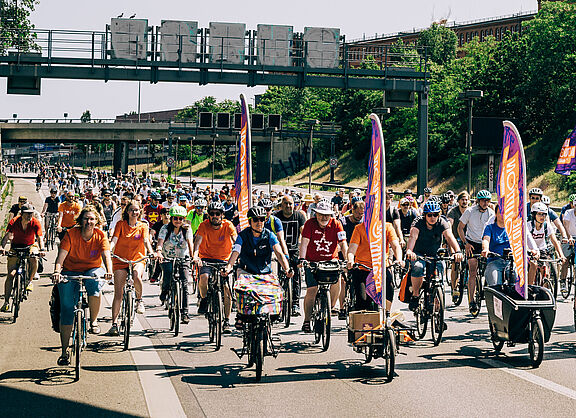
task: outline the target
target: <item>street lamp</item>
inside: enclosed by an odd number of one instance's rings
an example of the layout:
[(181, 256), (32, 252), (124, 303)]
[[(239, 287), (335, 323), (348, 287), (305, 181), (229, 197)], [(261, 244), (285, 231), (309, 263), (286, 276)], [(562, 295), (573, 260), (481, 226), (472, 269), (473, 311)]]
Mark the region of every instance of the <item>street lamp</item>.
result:
[(213, 144), (212, 167), (212, 172), (211, 189), (214, 190), (214, 186), (215, 166), (215, 147), (216, 137), (217, 139), (219, 135), (215, 133), (211, 135), (213, 139)]
[(306, 123), (310, 124), (309, 155), (309, 160), (308, 187), (308, 193), (311, 193), (311, 181), (312, 183), (311, 176), (312, 167), (313, 149), (313, 137), (314, 127), (319, 124), (320, 124), (320, 121), (316, 120), (310, 120)]
[(274, 137), (274, 133), (278, 130), (277, 127), (272, 127), (274, 128), (269, 128), (271, 129), (270, 150), (270, 158), (269, 179), (269, 193), (270, 195), (272, 191), (273, 171), (273, 155)]
[(68, 113), (65, 113), (63, 114), (65, 122), (66, 123), (68, 117)]
[(194, 136), (193, 136), (189, 138), (190, 140), (190, 157), (189, 176), (189, 185), (191, 188), (192, 182), (192, 165), (193, 147), (193, 142), (195, 138)]
[(472, 121), (473, 101), (483, 97), (483, 90), (466, 90), (463, 92), (459, 93), (458, 98), (462, 100), (465, 100), (468, 108), (468, 128), (466, 138), (466, 150), (468, 158), (468, 185), (467, 189), (470, 194), (472, 191), (472, 184), (471, 186), (472, 178), (472, 137), (473, 133), (472, 128)]

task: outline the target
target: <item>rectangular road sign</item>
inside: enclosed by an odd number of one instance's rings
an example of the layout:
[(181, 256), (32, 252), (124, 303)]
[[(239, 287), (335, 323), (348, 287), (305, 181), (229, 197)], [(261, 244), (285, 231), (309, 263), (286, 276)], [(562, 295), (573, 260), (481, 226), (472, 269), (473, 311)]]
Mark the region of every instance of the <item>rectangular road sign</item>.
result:
[(197, 42), (198, 22), (190, 21), (163, 20), (159, 29), (160, 36), (161, 60), (168, 61), (177, 62), (179, 58), (179, 51), (181, 46), (181, 62), (186, 63), (191, 63), (196, 61), (197, 47)]

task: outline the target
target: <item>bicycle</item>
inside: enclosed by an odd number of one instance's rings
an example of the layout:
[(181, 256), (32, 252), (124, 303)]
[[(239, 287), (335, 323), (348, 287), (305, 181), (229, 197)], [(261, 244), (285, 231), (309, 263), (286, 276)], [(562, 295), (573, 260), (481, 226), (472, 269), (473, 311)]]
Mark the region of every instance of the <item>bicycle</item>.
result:
[(152, 256), (145, 256), (135, 261), (127, 260), (113, 253), (112, 257), (117, 259), (122, 262), (128, 264), (128, 273), (124, 287), (122, 302), (119, 319), (119, 323), (120, 327), (119, 331), (123, 337), (123, 350), (126, 351), (129, 347), (130, 332), (133, 321), (135, 308), (134, 310), (135, 291), (133, 275), (133, 271), (134, 265), (142, 261), (152, 258)]
[(243, 318), (242, 333), (243, 346), (239, 354), (236, 349), (230, 348), (240, 358), (247, 354), (248, 358), (247, 367), (255, 366), (256, 372), (256, 381), (260, 381), (262, 376), (264, 357), (272, 355), (275, 359), (278, 355), (278, 351), (272, 341), (271, 321), (270, 314), (266, 313), (251, 315), (242, 315)]
[(574, 281), (574, 270), (575, 270), (574, 266), (576, 254), (575, 255), (574, 245), (570, 245), (570, 253), (567, 259), (566, 275), (564, 279), (560, 281), (560, 293), (565, 300), (569, 297)]
[(549, 289), (553, 294), (556, 300), (558, 293), (558, 281), (556, 264), (561, 262), (561, 260), (551, 257), (549, 258), (539, 258), (538, 260), (534, 260), (537, 265), (535, 280), (535, 284)]
[(57, 234), (56, 228), (57, 224), (57, 218), (58, 214), (46, 213), (45, 215), (47, 220), (48, 225), (46, 229), (46, 236), (45, 245), (48, 250), (52, 250), (55, 246)]
[(278, 278), (283, 290), (283, 296), (281, 312), (279, 319), (280, 322), (283, 323), (285, 328), (289, 327), (291, 320), (292, 309), (293, 303), (293, 279), (287, 277), (286, 274), (282, 268), (278, 268)]
[(23, 248), (13, 248), (5, 254), (9, 257), (18, 257), (18, 263), (16, 268), (16, 272), (13, 278), (13, 283), (11, 295), (12, 302), (11, 307), (11, 312), (13, 315), (13, 323), (15, 323), (18, 317), (20, 309), (20, 304), (27, 298), (28, 292), (26, 288), (28, 284), (28, 270), (27, 259), (30, 257), (41, 258), (41, 256), (36, 254), (30, 254), (31, 245)]
[(181, 285), (180, 268), (183, 262), (190, 260), (189, 256), (184, 257), (163, 258), (165, 262), (172, 262), (172, 275), (167, 297), (165, 302), (170, 322), (170, 331), (174, 331), (174, 336), (177, 337), (180, 331), (180, 323), (183, 295), (183, 289)]
[(416, 326), (419, 339), (423, 339), (426, 334), (428, 320), (430, 320), (431, 325), (430, 329), (433, 342), (436, 347), (441, 341), (445, 326), (444, 314), (445, 306), (443, 283), (439, 278), (436, 270), (438, 262), (443, 261), (452, 261), (453, 257), (445, 255), (448, 250), (440, 248), (435, 257), (423, 256), (417, 256), (417, 259), (426, 262), (426, 276), (422, 284), (418, 297), (418, 305), (414, 313), (416, 320)]
[(330, 286), (338, 282), (339, 278), (345, 264), (340, 261), (325, 261), (317, 262), (305, 261), (304, 264), (310, 268), (318, 284), (318, 289), (313, 307), (311, 318), (311, 327), (314, 331), (315, 337), (315, 345), (322, 341), (322, 347), (323, 351), (327, 351), (329, 347), (331, 335), (331, 305)]
[(344, 306), (343, 308), (346, 314), (346, 322), (347, 328), (349, 325), (349, 313), (353, 310), (356, 305), (356, 296), (352, 278), (352, 274), (350, 270), (345, 277), (345, 293)]
[(88, 312), (87, 314), (88, 306), (85, 294), (84, 280), (90, 279), (94, 279), (98, 281), (105, 282), (104, 279), (94, 276), (87, 276), (80, 275), (76, 276), (63, 276), (67, 278), (59, 280), (62, 284), (70, 281), (70, 280), (79, 282), (80, 288), (78, 301), (74, 309), (74, 319), (71, 337), (72, 342), (70, 351), (72, 359), (70, 363), (74, 365), (75, 371), (75, 381), (79, 381), (80, 375), (80, 364), (81, 352), (87, 347), (87, 342)]
[(208, 279), (208, 289), (207, 293), (208, 307), (207, 311), (205, 315), (208, 321), (209, 333), (209, 339), (210, 343), (214, 342), (216, 346), (216, 351), (220, 350), (222, 343), (222, 336), (224, 316), (224, 307), (223, 303), (224, 289), (223, 283), (226, 279), (220, 274), (221, 269), (227, 265), (227, 262), (220, 262), (203, 260), (203, 266), (210, 268), (211, 272)]

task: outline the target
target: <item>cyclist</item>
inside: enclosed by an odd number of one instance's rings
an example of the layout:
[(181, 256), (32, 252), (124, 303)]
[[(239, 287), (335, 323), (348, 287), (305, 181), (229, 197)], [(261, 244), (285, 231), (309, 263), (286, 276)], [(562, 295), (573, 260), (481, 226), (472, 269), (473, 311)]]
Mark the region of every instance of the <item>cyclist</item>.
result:
[(133, 193), (129, 192), (125, 192), (120, 199), (120, 203), (113, 214), (112, 220), (109, 224), (109, 236), (113, 236), (115, 227), (118, 222), (122, 219), (122, 215), (126, 206), (134, 197)]
[[(69, 365), (69, 356), (67, 350), (69, 344), (74, 316), (74, 310), (79, 298), (79, 283), (75, 281), (60, 283), (62, 276), (102, 276), (109, 281), (112, 277), (112, 263), (110, 255), (110, 245), (105, 233), (98, 228), (101, 220), (96, 210), (90, 205), (82, 209), (76, 220), (76, 226), (71, 228), (66, 231), (59, 248), (52, 277), (53, 283), (57, 283), (60, 296), (60, 338), (62, 346), (62, 351), (57, 364), (63, 366)], [(100, 328), (97, 321), (100, 305), (100, 293), (102, 285), (100, 281), (89, 279), (84, 281), (87, 294), (90, 313), (90, 332), (94, 334), (100, 334)], [(104, 262), (105, 270), (101, 267)]]
[(59, 239), (62, 240), (64, 236), (66, 230), (75, 226), (76, 224), (75, 219), (80, 213), (82, 209), (81, 205), (74, 201), (74, 193), (71, 191), (67, 191), (65, 197), (65, 201), (61, 203), (58, 208), (59, 215), (58, 219), (57, 230), (59, 234)]
[(160, 212), (163, 207), (159, 202), (160, 200), (160, 194), (157, 192), (152, 192), (150, 195), (151, 199), (150, 203), (146, 204), (144, 207), (144, 218), (150, 225), (154, 225), (160, 218)]
[[(156, 249), (156, 253), (160, 260), (163, 272), (162, 289), (160, 295), (160, 300), (163, 303), (167, 297), (173, 273), (173, 262), (162, 262), (163, 257), (173, 258), (177, 257), (179, 258), (192, 257), (193, 253), (193, 247), (191, 227), (183, 222), (187, 214), (186, 209), (180, 206), (175, 206), (170, 209), (170, 223), (162, 227), (158, 235), (158, 240)], [(190, 260), (185, 258), (180, 265), (180, 274), (183, 297), (182, 296), (181, 318), (181, 322), (185, 324), (189, 323), (188, 308), (188, 283), (191, 277)]]
[[(466, 257), (470, 257), (474, 254), (480, 254), (482, 250), (482, 238), (485, 227), (491, 217), (494, 216), (494, 212), (489, 206), (492, 196), (488, 190), (480, 190), (476, 197), (476, 205), (466, 209), (460, 218), (458, 228), (458, 234), (465, 246)], [(473, 315), (479, 311), (473, 296), (475, 291), (478, 261), (477, 258), (468, 258), (469, 273), (468, 288), (469, 310)], [(466, 231), (463, 230), (466, 226)]]
[(297, 268), (299, 255), (299, 244), (300, 238), (306, 219), (305, 215), (300, 211), (294, 210), (294, 199), (289, 195), (284, 195), (281, 200), (281, 210), (275, 213), (275, 216), (282, 222), (283, 228), (286, 233), (286, 245), (288, 249), (289, 264), (294, 273), (293, 279), (293, 297), (292, 316), (300, 316), (300, 311), (299, 300), (301, 292), (301, 286), (300, 269)]
[(286, 257), (288, 256), (288, 251), (284, 237), (284, 233), (283, 226), (282, 222), (274, 215), (272, 213), (274, 206), (273, 202), (269, 199), (263, 199), (257, 204), (265, 208), (267, 214), (267, 218), (264, 226), (269, 230), (275, 234), (277, 238)]
[[(248, 211), (247, 215), (249, 222), (249, 227), (241, 231), (238, 235), (232, 249), (232, 253), (223, 271), (223, 275), (228, 275), (232, 270), (235, 263), (239, 258), (239, 274), (259, 275), (260, 274), (271, 274), (272, 270), (271, 266), (272, 252), (275, 254), (279, 263), (286, 273), (288, 278), (292, 278), (293, 272), (283, 253), (275, 234), (264, 227), (267, 214), (265, 209), (260, 206), (253, 206)], [(236, 317), (235, 329), (242, 329), (242, 321), (240, 317)]]
[(237, 211), (237, 207), (235, 203), (233, 202), (233, 198), (231, 195), (227, 195), (226, 200), (223, 204), (224, 206), (224, 215), (225, 219), (231, 221), (233, 220), (235, 216)]
[(9, 211), (9, 219), (7, 220), (10, 220), (17, 216), (21, 213), (21, 207), (26, 204), (27, 204), (28, 200), (29, 199), (25, 196), (19, 196), (18, 201), (19, 202), (13, 205), (12, 205)]
[[(373, 305), (366, 293), (366, 279), (371, 271), (361, 266), (357, 269), (353, 269), (354, 263), (362, 264), (368, 268), (372, 268), (372, 259), (370, 251), (370, 246), (366, 232), (365, 226), (363, 223), (356, 226), (352, 235), (347, 255), (347, 268), (351, 270), (353, 283), (356, 296), (356, 301), (355, 310), (372, 310)], [(391, 308), (394, 293), (392, 281), (392, 273), (389, 269), (390, 265), (389, 252), (390, 246), (392, 248), (396, 262), (402, 267), (404, 267), (404, 263), (400, 244), (393, 227), (390, 222), (385, 222), (386, 246), (386, 252), (385, 257), (386, 267), (386, 302), (385, 309), (388, 314)]]
[[(489, 252), (495, 253), (502, 256), (504, 250), (510, 248), (510, 244), (508, 236), (506, 232), (503, 217), (499, 210), (499, 204), (495, 205), (495, 221), (487, 224), (483, 233), (482, 248), (482, 256), (487, 258), (487, 263), (485, 273), (486, 285), (491, 286), (502, 284), (504, 270), (508, 267), (509, 261), (496, 257), (490, 256)], [(527, 245), (528, 249), (536, 258), (540, 255), (531, 233), (527, 235)]]
[(169, 209), (170, 209), (175, 206), (179, 206), (179, 204), (176, 200), (175, 202), (175, 196), (172, 192), (168, 192), (167, 196), (166, 197), (166, 201), (161, 204)]
[[(458, 226), (461, 217), (468, 207), (469, 201), (469, 195), (467, 191), (461, 191), (457, 197), (457, 205), (448, 211), (447, 218), (451, 225), (452, 233), (456, 238), (461, 249), (465, 245), (461, 240), (458, 233)], [(459, 300), (460, 292), (456, 285), (457, 277), (457, 271), (455, 267), (455, 263), (454, 261), (451, 271), (451, 279), (452, 297), (453, 301)]]
[[(337, 251), (339, 248), (342, 254), (347, 254), (348, 248), (346, 240), (346, 234), (340, 222), (332, 217), (333, 213), (329, 202), (322, 201), (317, 204), (315, 210), (315, 217), (310, 219), (305, 223), (302, 233), (302, 237), (300, 245), (300, 260), (306, 260), (315, 262), (322, 261), (337, 260)], [(318, 284), (310, 267), (305, 267), (305, 277), (307, 288), (304, 303), (304, 320), (302, 328), (303, 332), (308, 333), (312, 332), (310, 325), (310, 320), (313, 306), (318, 289)], [(330, 292), (333, 308), (338, 296), (340, 292), (340, 283), (338, 282), (331, 286)]]
[[(44, 255), (44, 244), (43, 244), (41, 223), (33, 217), (34, 209), (31, 205), (25, 204), (20, 209), (20, 215), (10, 220), (6, 229), (6, 232), (1, 242), (2, 252), (9, 238), (11, 242), (11, 249), (28, 247), (31, 246), (30, 253)], [(9, 256), (7, 260), (7, 275), (4, 288), (4, 303), (0, 309), (3, 312), (9, 312), (9, 301), (13, 286), (13, 279), (16, 273), (16, 269), (18, 265), (18, 257)], [(28, 259), (28, 270), (27, 291), (33, 291), (32, 281), (38, 269), (38, 262), (36, 258), (32, 257)], [(36, 241), (37, 246), (33, 246)]]
[(568, 203), (562, 207), (560, 216), (560, 220), (563, 221), (563, 217), (567, 210), (574, 209), (575, 205), (574, 201), (576, 200), (576, 194), (571, 194), (568, 198)]
[(415, 310), (418, 305), (418, 295), (425, 275), (426, 263), (417, 259), (418, 255), (434, 257), (441, 246), (443, 237), (453, 253), (455, 262), (460, 262), (462, 259), (462, 254), (459, 246), (454, 236), (451, 231), (449, 222), (440, 217), (441, 206), (435, 201), (431, 200), (424, 204), (423, 209), (423, 215), (416, 218), (411, 229), (406, 252), (406, 258), (411, 261), (412, 297), (409, 303), (410, 310)]
[(446, 218), (450, 209), (450, 203), (452, 199), (453, 198), (449, 195), (445, 193), (446, 194), (441, 195), (440, 199), (441, 209), (441, 215)]
[[(566, 262), (559, 243), (553, 231), (549, 230), (549, 226), (546, 220), (548, 213), (548, 209), (545, 204), (541, 202), (538, 202), (531, 205), (531, 221), (528, 222), (528, 231), (532, 236), (541, 255), (551, 257), (552, 255), (549, 250), (550, 241), (558, 253), (561, 257), (562, 262)], [(534, 284), (538, 266), (536, 262), (530, 260), (529, 266), (528, 277), (529, 284)]]
[(199, 226), (203, 221), (207, 219), (207, 217), (204, 211), (207, 205), (207, 201), (202, 198), (198, 198), (194, 203), (195, 208), (187, 212), (186, 219), (190, 226), (193, 234), (195, 233)]
[(111, 198), (112, 192), (108, 189), (103, 189), (101, 193), (102, 195), (102, 202), (103, 212), (105, 216), (106, 226), (105, 230), (108, 230), (110, 225), (112, 221), (113, 215), (116, 209), (116, 204)]
[[(110, 247), (113, 253), (126, 260), (134, 261), (143, 258), (148, 250), (148, 254), (153, 254), (153, 250), (150, 242), (148, 224), (140, 220), (142, 209), (140, 203), (134, 200), (127, 204), (122, 216), (122, 220), (117, 223), (115, 228)], [(119, 314), (124, 293), (124, 288), (128, 274), (128, 264), (124, 263), (114, 257), (113, 262), (114, 286), (114, 297), (112, 305), (112, 325), (107, 335), (118, 336), (118, 331), (117, 319)], [(136, 312), (144, 315), (145, 309), (142, 299), (142, 279), (145, 267), (145, 260), (133, 266), (133, 277), (136, 296)]]
[(401, 227), (401, 223), (400, 219), (399, 210), (397, 207), (392, 207), (391, 204), (394, 196), (393, 192), (389, 191), (386, 196), (386, 203), (385, 222), (391, 222), (394, 229), (399, 239), (401, 245), (404, 245), (404, 240)]
[[(558, 216), (552, 209), (548, 209), (548, 216), (552, 225), (557, 228), (560, 232), (562, 236), (562, 242), (568, 242), (573, 244), (573, 241), (571, 237), (567, 235), (566, 231), (561, 222)], [(532, 204), (542, 201), (543, 193), (542, 189), (536, 188), (532, 188), (529, 192), (529, 201), (527, 205), (527, 220), (530, 221), (531, 219), (531, 210), (530, 208)]]
[(53, 222), (57, 222), (58, 214), (59, 200), (57, 194), (58, 192), (56, 188), (50, 188), (50, 196), (46, 197), (43, 208), (42, 207), (41, 217), (43, 217), (45, 221), (45, 230), (48, 231), (49, 225)]
[[(207, 311), (208, 300), (206, 299), (208, 287), (208, 280), (210, 275), (213, 274), (210, 267), (202, 266), (202, 261), (215, 262), (223, 263), (227, 262), (232, 250), (232, 246), (235, 241), (237, 236), (235, 227), (227, 219), (223, 219), (224, 211), (224, 207), (222, 203), (218, 202), (211, 202), (208, 206), (208, 220), (202, 222), (198, 228), (194, 238), (194, 247), (193, 258), (200, 269), (199, 285), (200, 303), (198, 313), (204, 315)], [(229, 319), (231, 311), (231, 293), (227, 283), (224, 284), (224, 313), (223, 332), (229, 333)]]
[(402, 243), (404, 243), (400, 245), (405, 246), (406, 239), (409, 235), (411, 226), (413, 222), (418, 216), (418, 214), (415, 209), (411, 208), (411, 205), (408, 199), (402, 198), (399, 202), (399, 214), (401, 231), (403, 236)]
[(425, 193), (417, 198), (417, 202), (420, 206), (421, 209), (425, 203), (429, 200), (432, 194), (432, 189), (429, 187), (425, 187), (423, 191)]

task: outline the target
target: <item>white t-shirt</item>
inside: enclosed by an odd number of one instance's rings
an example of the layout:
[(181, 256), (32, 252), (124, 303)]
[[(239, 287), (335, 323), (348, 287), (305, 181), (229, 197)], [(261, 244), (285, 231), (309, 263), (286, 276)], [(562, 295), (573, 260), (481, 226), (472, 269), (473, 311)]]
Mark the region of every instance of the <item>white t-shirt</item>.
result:
[(481, 243), (485, 227), (490, 219), (494, 215), (494, 211), (489, 206), (485, 212), (481, 212), (478, 205), (474, 205), (474, 206), (467, 208), (460, 218), (460, 222), (467, 226), (465, 237), (466, 239), (475, 243)]
[(545, 223), (543, 223), (540, 229), (536, 229), (536, 225), (532, 222), (528, 222), (528, 231), (532, 236), (539, 250), (546, 250), (547, 246), (546, 237), (550, 234), (550, 230), (548, 226), (544, 227)]
[(565, 213), (563, 217), (563, 221), (566, 227), (567, 224), (567, 232), (570, 236), (575, 237), (576, 237), (576, 218), (575, 211), (574, 209), (570, 209), (565, 212)]

